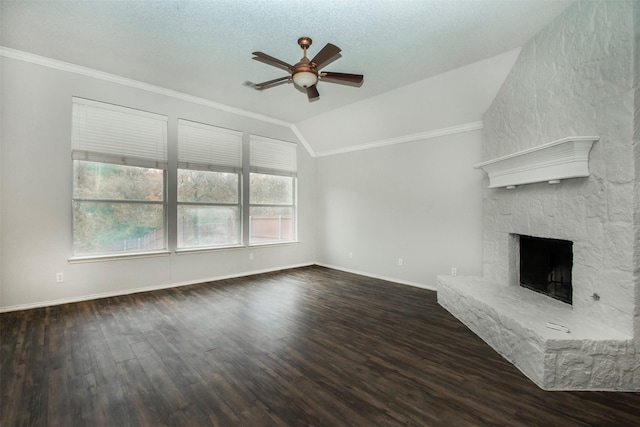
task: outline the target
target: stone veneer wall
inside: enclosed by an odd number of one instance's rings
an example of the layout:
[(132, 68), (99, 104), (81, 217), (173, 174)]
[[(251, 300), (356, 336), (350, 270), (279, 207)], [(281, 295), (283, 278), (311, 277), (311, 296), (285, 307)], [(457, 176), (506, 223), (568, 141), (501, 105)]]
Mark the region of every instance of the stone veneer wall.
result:
[[(519, 58), (484, 118), (483, 160), (488, 160), (570, 136), (596, 135), (600, 137), (590, 153), (590, 177), (566, 180), (555, 186), (544, 183), (521, 186), (513, 190), (497, 189), (485, 190), (483, 205), (484, 224), (484, 277), (503, 286), (515, 285), (516, 271), (513, 233), (570, 240), (574, 242), (573, 310), (636, 338), (636, 347), (640, 335), (639, 304), (640, 250), (638, 243), (638, 191), (638, 122), (635, 123), (636, 141), (634, 145), (634, 116), (639, 102), (634, 99), (634, 85), (637, 81), (634, 65), (635, 51), (634, 38), (638, 30), (638, 13), (632, 1), (578, 1), (524, 46)], [(601, 295), (598, 302), (591, 297), (594, 293)]]
[(635, 65), (634, 70), (635, 86), (634, 151), (636, 178), (635, 176), (635, 248), (634, 253), (635, 261), (635, 278), (636, 296), (635, 301), (636, 309), (635, 318), (636, 344), (637, 348), (636, 352), (640, 355), (640, 2), (635, 2), (634, 7), (634, 39)]

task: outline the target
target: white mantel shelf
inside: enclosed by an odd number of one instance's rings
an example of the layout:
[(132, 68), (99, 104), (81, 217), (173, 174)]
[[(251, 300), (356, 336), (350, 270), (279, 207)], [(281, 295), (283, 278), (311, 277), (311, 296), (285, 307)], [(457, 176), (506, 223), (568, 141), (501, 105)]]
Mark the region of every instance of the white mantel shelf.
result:
[(475, 165), (475, 169), (482, 169), (489, 175), (489, 188), (498, 188), (503, 187), (511, 189), (518, 185), (542, 182), (548, 182), (555, 185), (565, 178), (589, 177), (588, 159), (593, 143), (599, 140), (599, 136), (572, 136)]

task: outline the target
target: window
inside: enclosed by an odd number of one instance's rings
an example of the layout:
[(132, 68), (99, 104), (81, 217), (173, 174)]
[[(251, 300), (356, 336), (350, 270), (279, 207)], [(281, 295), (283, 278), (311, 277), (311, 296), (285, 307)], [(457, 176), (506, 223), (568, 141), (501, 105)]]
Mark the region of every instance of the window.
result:
[(259, 137), (251, 135), (250, 150), (250, 175), (249, 244), (271, 243), (296, 240), (296, 145), (292, 143)]
[[(73, 97), (72, 129), (73, 189), (72, 199), (73, 219), (73, 256), (81, 257), (124, 255), (168, 250), (167, 223), (171, 224), (176, 237), (176, 250), (193, 250), (254, 244), (290, 242), (297, 240), (297, 146), (293, 143), (255, 136), (250, 136), (248, 167), (243, 172), (243, 132), (236, 131), (182, 119), (177, 122), (176, 160), (177, 168), (168, 171), (168, 120), (166, 116), (110, 104)], [(167, 194), (168, 176), (176, 176), (175, 193)]]
[(167, 118), (160, 115), (104, 103), (73, 97), (72, 146), (73, 172), (73, 254), (79, 256), (84, 256), (152, 251), (166, 249), (165, 225), (166, 221), (165, 187), (167, 162)]
[(242, 133), (186, 120), (178, 120), (178, 182), (177, 186), (178, 208), (178, 249), (239, 245), (241, 240)]

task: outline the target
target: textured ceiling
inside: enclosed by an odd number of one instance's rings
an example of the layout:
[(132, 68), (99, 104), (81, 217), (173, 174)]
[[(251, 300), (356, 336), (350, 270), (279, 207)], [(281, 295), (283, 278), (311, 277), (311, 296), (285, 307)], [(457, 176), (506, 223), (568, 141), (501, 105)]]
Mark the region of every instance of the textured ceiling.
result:
[[(88, 67), (171, 89), (294, 123), (482, 59), (490, 57), (522, 45), (570, 4), (573, 0), (333, 0), (316, 1), (288, 0), (141, 1), (0, 1), (1, 24), (0, 45)], [(319, 82), (320, 100), (309, 103), (305, 94), (290, 84), (283, 84), (264, 91), (257, 91), (242, 85), (245, 80), (260, 82), (285, 75), (284, 71), (252, 60), (250, 52), (261, 51), (290, 63), (296, 63), (303, 54), (296, 41), (301, 35), (313, 38), (310, 58), (329, 41), (342, 49), (342, 56), (324, 70), (365, 74), (364, 84), (359, 88), (325, 82)]]

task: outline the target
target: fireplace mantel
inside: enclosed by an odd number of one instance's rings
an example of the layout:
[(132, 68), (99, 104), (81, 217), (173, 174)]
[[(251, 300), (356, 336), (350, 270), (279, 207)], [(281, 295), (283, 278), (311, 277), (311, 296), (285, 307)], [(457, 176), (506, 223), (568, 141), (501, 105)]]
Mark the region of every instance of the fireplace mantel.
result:
[(551, 184), (557, 184), (563, 179), (589, 176), (588, 160), (590, 151), (593, 143), (599, 140), (599, 136), (572, 136), (481, 163), (473, 167), (477, 169), (482, 169), (489, 175), (489, 188), (495, 188), (504, 187), (510, 189), (514, 188), (518, 185), (548, 181)]

